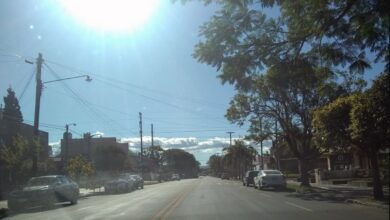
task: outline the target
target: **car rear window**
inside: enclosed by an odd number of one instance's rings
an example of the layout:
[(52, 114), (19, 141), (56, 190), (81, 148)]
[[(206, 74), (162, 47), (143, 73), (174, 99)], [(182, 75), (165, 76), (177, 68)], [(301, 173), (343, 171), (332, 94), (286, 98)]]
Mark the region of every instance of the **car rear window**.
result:
[(41, 177), (37, 178), (34, 178), (28, 181), (27, 185), (30, 186), (34, 186), (51, 185), (55, 183), (58, 182), (57, 178), (53, 177)]
[(275, 175), (282, 175), (282, 173), (278, 171), (262, 171), (266, 174)]

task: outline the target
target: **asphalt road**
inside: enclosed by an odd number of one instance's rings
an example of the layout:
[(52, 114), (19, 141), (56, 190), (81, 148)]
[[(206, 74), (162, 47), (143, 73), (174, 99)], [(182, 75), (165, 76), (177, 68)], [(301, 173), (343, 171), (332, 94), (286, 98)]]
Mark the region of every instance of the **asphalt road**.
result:
[(292, 192), (283, 192), (270, 190), (262, 191), (249, 187), (244, 187), (240, 182), (225, 180), (209, 177), (202, 177), (198, 179), (191, 179), (146, 186), (144, 189), (125, 194), (111, 195), (99, 195), (81, 198), (77, 205), (58, 204), (54, 209), (48, 210), (34, 209), (7, 217), (7, 219), (26, 219), (30, 220), (57, 219), (83, 219), (87, 220), (94, 219), (149, 219), (153, 220), (162, 219), (213, 219), (234, 220), (241, 219), (282, 220), (286, 219), (293, 220), (304, 219), (317, 220), (321, 219), (342, 220), (350, 219), (359, 220), (376, 219), (374, 220), (388, 219), (389, 211), (382, 209), (350, 204), (335, 200), (322, 200), (318, 198), (303, 198)]

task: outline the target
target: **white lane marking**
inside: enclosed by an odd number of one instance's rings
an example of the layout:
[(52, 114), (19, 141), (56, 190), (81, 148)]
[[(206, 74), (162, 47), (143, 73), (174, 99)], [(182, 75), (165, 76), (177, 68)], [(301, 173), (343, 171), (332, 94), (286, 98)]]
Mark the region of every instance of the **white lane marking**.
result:
[(313, 212), (313, 210), (306, 208), (302, 206), (297, 205), (293, 203), (288, 202), (286, 201), (285, 203), (291, 206), (295, 206), (294, 207), (302, 209), (309, 212)]

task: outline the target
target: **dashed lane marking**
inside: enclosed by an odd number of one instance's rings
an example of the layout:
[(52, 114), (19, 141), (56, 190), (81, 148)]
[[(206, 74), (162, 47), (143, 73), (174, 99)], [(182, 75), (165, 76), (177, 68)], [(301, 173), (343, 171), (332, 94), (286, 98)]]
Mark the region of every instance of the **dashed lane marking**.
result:
[(286, 201), (285, 203), (291, 206), (302, 209), (309, 212), (313, 212), (313, 210), (306, 208), (302, 206), (297, 205), (293, 203), (289, 202)]

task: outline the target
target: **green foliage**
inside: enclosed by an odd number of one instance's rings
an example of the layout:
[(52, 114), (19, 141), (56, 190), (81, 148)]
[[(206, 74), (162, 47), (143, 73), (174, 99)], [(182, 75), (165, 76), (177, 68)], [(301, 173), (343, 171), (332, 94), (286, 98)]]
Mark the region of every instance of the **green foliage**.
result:
[(195, 159), (194, 155), (183, 150), (179, 149), (169, 149), (163, 152), (163, 159), (164, 163), (168, 169), (168, 170), (179, 173), (179, 174), (183, 174), (187, 177), (193, 177), (197, 176), (199, 169), (199, 162)]
[(12, 145), (6, 145), (1, 147), (0, 158), (4, 164), (6, 169), (8, 170), (11, 176), (11, 181), (16, 182), (21, 179), (26, 175), (28, 175), (29, 171), (31, 168), (31, 156), (32, 152), (28, 142), (26, 139), (19, 135), (16, 135), (13, 139)]
[[(220, 76), (223, 82), (235, 84), (237, 88), (245, 88), (250, 82), (250, 78), (264, 68), (268, 68), (286, 59), (304, 58), (314, 65), (333, 69), (337, 68), (343, 70), (347, 67), (350, 72), (361, 73), (370, 66), (370, 62), (384, 62), (388, 71), (389, 57), (389, 20), (388, 13), (390, 9), (389, 2), (384, 0), (318, 1), (314, 0), (276, 1), (271, 0), (219, 1), (204, 0), (205, 4), (213, 2), (222, 7), (199, 29), (202, 39), (196, 46), (194, 55), (199, 61), (221, 69), (222, 74)], [(271, 16), (267, 16), (264, 8), (271, 8), (278, 13)], [(374, 55), (374, 59), (370, 60), (371, 55), (366, 52)]]
[(11, 89), (13, 88), (8, 88), (7, 91), (8, 95), (3, 98), (5, 106), (4, 105), (3, 114), (4, 120), (11, 121), (19, 123), (21, 123), (23, 120), (22, 114), (20, 108), (19, 102), (16, 96), (15, 97), (15, 92)]
[(217, 155), (215, 154), (210, 156), (208, 161), (207, 163), (209, 167), (209, 172), (211, 175), (218, 176), (224, 171), (223, 160), (223, 156)]
[(94, 167), (91, 162), (90, 162), (81, 156), (76, 156), (70, 160), (66, 168), (66, 170), (71, 177), (77, 179), (75, 180), (79, 180), (82, 176), (86, 177), (91, 176), (94, 172)]
[(230, 170), (230, 171), (233, 176), (237, 176), (241, 178), (244, 174), (245, 171), (249, 170), (250, 167), (251, 169), (252, 163), (255, 159), (257, 152), (253, 147), (248, 146), (247, 147), (243, 141), (238, 140), (231, 146), (224, 148), (225, 153), (222, 160), (225, 170)]
[(333, 148), (348, 148), (352, 146), (358, 147), (362, 151), (370, 158), (372, 167), (374, 192), (374, 196), (377, 200), (383, 198), (383, 192), (380, 177), (378, 157), (377, 154), (380, 149), (389, 149), (390, 145), (390, 130), (389, 126), (390, 122), (389, 108), (387, 103), (390, 98), (389, 73), (383, 73), (374, 82), (371, 88), (363, 93), (355, 94), (347, 97), (341, 98), (321, 108), (317, 109), (314, 113), (313, 125), (316, 131), (316, 138), (324, 147)]
[(148, 159), (147, 167), (146, 168), (150, 171), (155, 171), (153, 172), (159, 171), (162, 165), (163, 161), (163, 156), (164, 150), (160, 147), (162, 146), (151, 146), (147, 148), (146, 148), (144, 152), (144, 156)]

